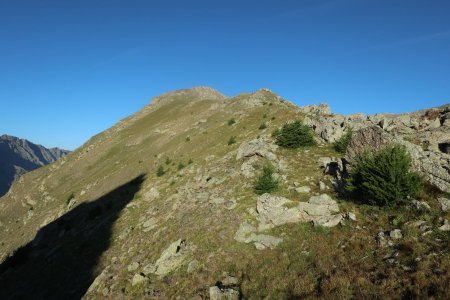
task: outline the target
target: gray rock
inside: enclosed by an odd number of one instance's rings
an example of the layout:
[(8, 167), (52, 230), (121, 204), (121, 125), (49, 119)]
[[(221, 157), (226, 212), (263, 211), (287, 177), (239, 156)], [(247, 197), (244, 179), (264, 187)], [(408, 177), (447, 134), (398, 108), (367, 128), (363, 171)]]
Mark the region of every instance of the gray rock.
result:
[(420, 201), (413, 199), (412, 201), (411, 199), (411, 204), (414, 209), (419, 211), (430, 210), (431, 210), (431, 207), (424, 201)]
[(349, 220), (356, 222), (357, 220), (356, 216), (355, 214), (351, 212), (346, 212), (348, 213), (345, 213), (344, 217)]
[[(308, 214), (313, 215), (330, 215), (334, 213), (338, 213), (339, 212), (339, 208), (337, 202), (331, 198), (328, 194), (323, 194), (316, 196), (312, 196), (307, 203), (311, 205), (304, 208), (306, 210)], [(317, 206), (317, 209), (312, 209), (314, 208), (310, 206), (313, 205)], [(301, 202), (299, 206), (303, 206)], [(321, 211), (318, 214), (317, 211)]]
[(240, 296), (239, 292), (233, 289), (229, 288), (220, 289), (219, 287), (215, 286), (209, 288), (209, 294), (210, 300), (239, 300)]
[(143, 283), (149, 280), (148, 279), (148, 278), (140, 274), (135, 274), (132, 279), (132, 286), (135, 286)]
[(272, 249), (273, 249), (279, 244), (283, 241), (283, 239), (268, 235), (262, 234), (256, 234), (258, 235), (253, 235), (253, 240), (255, 247), (259, 250), (263, 250), (267, 248)]
[(418, 221), (407, 222), (406, 225), (414, 228), (418, 228), (423, 225), (427, 223), (423, 220), (416, 220)]
[(294, 202), (284, 197), (274, 196), (267, 193), (258, 197), (257, 202), (257, 208), (258, 216), (257, 218), (260, 223), (257, 230), (261, 231), (278, 226), (288, 223), (295, 223), (300, 221), (303, 219), (302, 212), (296, 207), (288, 208), (284, 205), (293, 203)]
[(326, 168), (329, 164), (335, 160), (334, 158), (330, 157), (320, 157), (318, 160), (318, 162), (321, 168)]
[(391, 231), (390, 232), (389, 234), (390, 238), (395, 239), (399, 239), (403, 238), (402, 231), (399, 229), (395, 229)]
[(182, 266), (185, 262), (189, 253), (189, 250), (184, 240), (180, 239), (171, 244), (168, 248), (165, 249), (158, 260), (153, 264), (148, 265), (144, 269), (144, 274), (146, 275), (152, 273), (160, 276), (164, 276)]
[(273, 249), (280, 243), (283, 241), (281, 238), (274, 237), (269, 235), (261, 234), (256, 234), (257, 230), (254, 226), (251, 225), (246, 222), (243, 222), (235, 234), (234, 239), (237, 241), (245, 243), (254, 243), (255, 247), (259, 250), (263, 250), (267, 248)]
[(264, 157), (270, 160), (277, 160), (277, 156), (272, 152), (276, 150), (277, 146), (267, 143), (261, 139), (257, 139), (247, 142), (243, 142), (238, 149), (237, 155), (236, 156), (236, 160), (240, 160), (244, 158), (249, 158), (253, 156), (257, 156)]
[(318, 225), (333, 226), (338, 219), (342, 221), (342, 215), (332, 216), (340, 211), (336, 201), (326, 194), (311, 197), (308, 202), (301, 202), (296, 206), (289, 208), (285, 205), (292, 205), (293, 201), (283, 197), (275, 196), (268, 194), (259, 195), (257, 202), (257, 210), (258, 214), (257, 219), (260, 222), (257, 230), (261, 231), (288, 223), (307, 222), (314, 221)]
[(258, 156), (253, 156), (248, 159), (249, 160), (244, 161), (242, 165), (241, 166), (241, 173), (244, 177), (249, 178), (254, 178), (256, 169), (255, 171), (254, 165), (258, 163)]
[(309, 105), (300, 107), (299, 110), (302, 113), (309, 115), (329, 115), (331, 114), (331, 110), (330, 106), (326, 103), (321, 103), (318, 105)]
[(320, 191), (324, 191), (328, 189), (328, 188), (325, 183), (324, 183), (321, 181), (319, 181), (319, 189)]
[(309, 193), (311, 192), (311, 188), (308, 186), (303, 186), (295, 188), (295, 191), (298, 193)]
[(445, 220), (443, 225), (438, 228), (441, 231), (450, 231), (450, 222), (447, 220)]
[(442, 211), (445, 212), (450, 211), (450, 199), (444, 198), (439, 198), (437, 199), (439, 203), (441, 206)]
[(343, 215), (341, 214), (336, 214), (338, 215), (324, 216), (318, 217), (313, 220), (313, 225), (315, 226), (330, 227), (334, 227), (341, 223), (341, 222), (343, 219)]
[(138, 262), (135, 262), (131, 263), (129, 266), (128, 264), (128, 268), (127, 268), (129, 272), (131, 272), (137, 270), (139, 268), (139, 264)]
[(190, 273), (191, 273), (199, 269), (200, 265), (200, 263), (196, 260), (192, 260), (188, 265), (187, 272)]
[(160, 196), (159, 190), (155, 187), (152, 187), (145, 193), (143, 198), (150, 201), (156, 199)]

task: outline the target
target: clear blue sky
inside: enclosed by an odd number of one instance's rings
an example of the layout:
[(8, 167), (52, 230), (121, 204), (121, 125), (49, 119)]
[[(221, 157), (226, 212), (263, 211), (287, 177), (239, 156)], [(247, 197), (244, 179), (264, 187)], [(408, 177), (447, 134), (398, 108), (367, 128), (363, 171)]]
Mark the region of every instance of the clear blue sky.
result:
[(65, 0), (0, 0), (0, 99), (1, 107), (0, 132), (25, 138), (48, 147), (57, 146), (73, 150), (91, 137), (147, 104), (151, 97), (172, 90), (200, 85), (211, 86), (229, 96), (266, 87), (299, 105), (326, 101), (339, 113), (368, 112), (405, 112), (450, 102), (450, 0), (391, 0), (221, 1), (201, 1)]

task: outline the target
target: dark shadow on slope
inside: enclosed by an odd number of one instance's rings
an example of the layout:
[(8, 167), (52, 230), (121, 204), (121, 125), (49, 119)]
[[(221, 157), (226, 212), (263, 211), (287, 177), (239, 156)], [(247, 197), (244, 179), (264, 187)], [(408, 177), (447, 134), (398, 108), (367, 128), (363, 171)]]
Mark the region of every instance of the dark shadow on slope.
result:
[(144, 179), (144, 174), (117, 188), (93, 202), (81, 204), (61, 217), (39, 230), (34, 240), (19, 249), (0, 266), (0, 299), (79, 299), (84, 295), (96, 276), (96, 267), (103, 252), (109, 248), (111, 241), (112, 227), (118, 218), (121, 211), (134, 197), (139, 190)]

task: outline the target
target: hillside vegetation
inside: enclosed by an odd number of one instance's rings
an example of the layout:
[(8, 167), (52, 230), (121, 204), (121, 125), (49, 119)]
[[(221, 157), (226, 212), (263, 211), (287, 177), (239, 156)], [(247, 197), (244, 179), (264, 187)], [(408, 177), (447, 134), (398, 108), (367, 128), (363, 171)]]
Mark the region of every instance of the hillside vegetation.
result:
[[(111, 128), (93, 137), (81, 147), (59, 161), (24, 175), (0, 201), (0, 298), (71, 299), (179, 299), (371, 299), (390, 298), (397, 299), (450, 298), (449, 218), (450, 202), (448, 193), (435, 187), (424, 176), (424, 191), (419, 195), (401, 194), (406, 203), (396, 207), (366, 204), (348, 195), (342, 186), (347, 180), (342, 164), (342, 148), (336, 149), (329, 128), (320, 133), (318, 125), (338, 118), (321, 106), (298, 107), (266, 89), (229, 98), (212, 89), (203, 87), (173, 92), (157, 97), (139, 112), (121, 121)], [(353, 150), (358, 146), (357, 126), (351, 123), (356, 140), (344, 143)], [(284, 130), (294, 129), (287, 140), (279, 134)], [(353, 151), (347, 151), (347, 162), (354, 160)], [(300, 136), (301, 143), (290, 140), (291, 135)], [(337, 125), (332, 132), (348, 132)]]

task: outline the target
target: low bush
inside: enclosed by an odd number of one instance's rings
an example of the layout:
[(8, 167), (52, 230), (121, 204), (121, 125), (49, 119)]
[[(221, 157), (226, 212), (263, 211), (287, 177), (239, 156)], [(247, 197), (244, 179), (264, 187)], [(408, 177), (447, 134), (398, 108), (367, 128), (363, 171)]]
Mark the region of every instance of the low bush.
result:
[(186, 167), (185, 166), (182, 162), (179, 162), (177, 168), (179, 170), (181, 170)]
[(157, 170), (156, 173), (157, 176), (160, 177), (162, 176), (167, 172), (163, 169), (165, 168), (161, 165), (160, 165)]
[(230, 126), (236, 123), (235, 119), (233, 118), (232, 118), (228, 120), (228, 125)]
[(278, 130), (272, 131), (272, 136), (274, 136), (276, 140), (276, 144), (281, 147), (288, 148), (298, 148), (306, 146), (310, 146), (315, 145), (314, 136), (312, 131), (309, 127), (305, 125), (300, 121), (294, 121), (296, 122), (288, 123), (284, 124), (282, 128)]
[(270, 164), (265, 164), (263, 167), (262, 174), (258, 177), (254, 183), (254, 192), (259, 195), (277, 190), (278, 188), (278, 181), (273, 178), (273, 175), (275, 171), (273, 166)]
[(260, 130), (266, 129), (267, 127), (267, 125), (264, 121), (259, 127)]
[(231, 136), (229, 139), (227, 144), (230, 145), (237, 143), (236, 142), (236, 137), (235, 136)]
[(335, 142), (333, 146), (336, 151), (340, 153), (345, 154), (347, 149), (347, 147), (353, 134), (353, 132), (352, 128), (348, 128), (347, 132), (338, 140)]
[(422, 179), (417, 173), (411, 171), (411, 158), (403, 145), (391, 145), (374, 154), (364, 153), (357, 158), (355, 164), (351, 170), (349, 179), (345, 189), (363, 203), (382, 206), (391, 206), (403, 204), (408, 197), (416, 197), (420, 195), (423, 189)]

